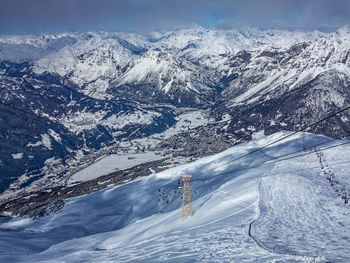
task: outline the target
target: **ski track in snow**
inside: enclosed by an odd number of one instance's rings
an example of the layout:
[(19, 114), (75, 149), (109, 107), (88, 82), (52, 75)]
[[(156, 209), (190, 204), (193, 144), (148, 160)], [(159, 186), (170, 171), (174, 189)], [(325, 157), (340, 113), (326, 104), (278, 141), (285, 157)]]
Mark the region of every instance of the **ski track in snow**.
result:
[[(249, 165), (256, 165), (276, 158), (283, 155), (330, 139), (308, 133), (293, 136), (284, 141), (232, 163), (225, 165), (228, 161), (238, 157), (281, 137), (286, 133), (279, 133), (236, 146), (219, 154), (148, 176), (129, 183), (83, 196), (68, 199), (62, 211), (33, 221), (26, 219), (16, 219), (0, 224), (0, 262), (267, 262), (312, 262), (314, 253), (319, 252), (318, 262), (346, 262), (350, 259), (347, 250), (350, 235), (349, 216), (349, 207), (342, 206), (342, 201), (331, 186), (325, 183), (325, 178), (320, 169), (300, 170), (302, 168), (315, 167), (319, 162), (317, 156), (313, 154), (240, 172), (228, 172)], [(182, 192), (177, 189), (177, 179), (183, 174), (192, 174), (191, 193), (195, 214), (181, 222), (180, 216)], [(345, 161), (349, 155), (350, 147), (344, 146), (324, 152), (325, 158), (331, 161)], [(331, 168), (337, 175), (337, 179), (349, 185), (348, 164)]]

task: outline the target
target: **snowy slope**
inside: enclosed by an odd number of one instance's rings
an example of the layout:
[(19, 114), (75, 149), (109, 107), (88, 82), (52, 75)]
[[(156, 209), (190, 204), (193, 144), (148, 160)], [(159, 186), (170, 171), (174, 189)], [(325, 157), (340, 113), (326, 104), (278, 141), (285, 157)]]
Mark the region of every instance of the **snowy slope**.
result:
[[(199, 104), (203, 101), (212, 100), (216, 91), (218, 76), (207, 70), (186, 60), (180, 58), (165, 51), (160, 51), (150, 50), (140, 58), (132, 62), (124, 70), (126, 72), (113, 82), (113, 85), (118, 86), (114, 89), (119, 91), (120, 87), (129, 86), (132, 93), (137, 93), (139, 88), (142, 91), (149, 89), (154, 90), (154, 93), (166, 93), (176, 104), (186, 104), (186, 99), (189, 100), (194, 96), (196, 98), (195, 103)], [(153, 94), (153, 98), (157, 96)]]
[(83, 91), (87, 95), (97, 98), (106, 98), (105, 90), (107, 89), (109, 80), (118, 77), (120, 73), (120, 68), (124, 66), (129, 62), (137, 58), (147, 44), (147, 42), (140, 37), (131, 34), (121, 33), (90, 32), (86, 33), (76, 34), (77, 41), (71, 45), (67, 45), (56, 52), (42, 58), (35, 63), (34, 72), (41, 73), (47, 71), (57, 73), (63, 76), (69, 76), (70, 79), (81, 86), (86, 86)]
[[(350, 225), (345, 223), (348, 218), (350, 210), (342, 205), (342, 201), (334, 190), (341, 185), (350, 186), (350, 177), (346, 173), (350, 164), (332, 165), (334, 162), (347, 161), (350, 150), (348, 145), (324, 151), (324, 157), (335, 173), (339, 184), (333, 187), (325, 183), (326, 179), (321, 169), (318, 157), (315, 152), (291, 160), (271, 164), (248, 170), (233, 171), (244, 167), (257, 165), (314, 144), (329, 141), (326, 137), (309, 134), (296, 135), (239, 160), (238, 162), (226, 163), (285, 135), (285, 133), (279, 133), (234, 147), (214, 156), (204, 158), (193, 163), (173, 168), (118, 187), (111, 188), (88, 195), (69, 199), (61, 211), (35, 221), (28, 219), (17, 219), (1, 224), (0, 254), (1, 261), (24, 262), (205, 262), (310, 262), (318, 250), (319, 256), (316, 262), (347, 262), (350, 258), (345, 249), (349, 243)], [(177, 179), (184, 174), (192, 174), (191, 193), (195, 213), (193, 217), (187, 217), (183, 223), (180, 219), (181, 193), (177, 186)], [(333, 140), (320, 148), (339, 143)], [(249, 236), (249, 231), (254, 239)]]
[(164, 34), (155, 45), (160, 48), (164, 48), (185, 56), (193, 58), (197, 58), (209, 55), (210, 56), (214, 55), (233, 54), (243, 50), (248, 50), (263, 49), (269, 47), (279, 48), (284, 47), (288, 47), (296, 43), (305, 41), (317, 38), (323, 34), (319, 32), (313, 32), (309, 33), (303, 32), (295, 32), (275, 30), (267, 30), (263, 31), (256, 29), (247, 27), (234, 30), (211, 30), (201, 27), (196, 28), (180, 30)]
[(0, 37), (0, 61), (22, 62), (27, 61), (35, 61), (55, 52), (66, 46), (74, 44), (77, 41), (73, 34), (63, 33), (63, 34), (37, 35), (9, 35)]
[[(349, 75), (349, 52), (350, 32), (349, 27), (344, 27), (335, 32), (327, 34), (319, 32), (296, 32), (276, 30), (259, 30), (251, 28), (244, 28), (233, 30), (210, 30), (200, 27), (197, 28), (168, 32), (150, 40), (143, 36), (134, 34), (103, 32), (69, 33), (36, 36), (5, 36), (0, 38), (0, 61), (7, 60), (19, 62), (34, 61), (34, 72), (41, 73), (47, 71), (65, 76), (79, 85), (85, 94), (102, 99), (111, 98), (115, 95), (107, 91), (111, 86), (134, 83), (142, 85), (152, 83), (165, 93), (176, 86), (191, 90), (195, 93), (206, 93), (208, 88), (218, 86), (220, 78), (230, 79), (223, 96), (231, 99), (228, 104), (232, 105), (255, 101), (277, 90), (287, 91), (299, 87), (322, 73), (335, 70), (341, 74)], [(249, 55), (249, 61), (241, 60), (241, 51)], [(114, 81), (122, 75), (121, 81)], [(230, 77), (237, 75), (233, 81)], [(126, 69), (122, 68), (129, 65)]]
[(266, 100), (279, 94), (285, 93), (301, 87), (321, 75), (336, 73), (341, 80), (349, 78), (350, 74), (349, 46), (350, 42), (349, 33), (349, 27), (344, 27), (333, 33), (329, 34), (321, 34), (317, 37), (305, 38), (302, 42), (291, 41), (292, 45), (268, 46), (261, 45), (256, 49), (247, 50), (229, 57), (220, 67), (223, 72), (228, 76), (237, 76), (230, 81), (229, 86), (222, 94), (225, 98), (229, 97), (230, 99), (227, 104), (231, 107), (238, 104), (252, 103), (259, 100)]

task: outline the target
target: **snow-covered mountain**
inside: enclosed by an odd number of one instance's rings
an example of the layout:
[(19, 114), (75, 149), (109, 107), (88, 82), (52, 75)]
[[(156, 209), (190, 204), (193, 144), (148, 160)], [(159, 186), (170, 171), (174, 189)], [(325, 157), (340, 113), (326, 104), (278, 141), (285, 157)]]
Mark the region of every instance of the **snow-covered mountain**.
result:
[[(0, 198), (2, 204), (6, 203), (14, 211), (28, 215), (32, 207), (19, 212), (15, 209), (23, 199), (34, 204), (50, 204), (60, 192), (61, 198), (83, 194), (162, 170), (169, 166), (174, 158), (186, 163), (191, 159), (219, 152), (237, 143), (262, 135), (272, 134), (281, 130), (296, 130), (350, 104), (350, 27), (344, 27), (332, 33), (267, 30), (263, 31), (247, 28), (232, 30), (210, 30), (203, 28), (181, 30), (159, 34), (139, 34), (106, 32), (69, 33), (0, 37), (0, 124), (0, 148), (1, 190), (5, 191)], [(309, 130), (335, 138), (350, 138), (350, 112), (344, 113)], [(81, 176), (89, 164), (100, 165), (100, 160), (115, 160), (129, 165), (109, 165), (106, 173), (97, 173), (100, 177), (87, 175)], [(43, 189), (50, 198), (40, 198)]]
[(330, 73), (336, 71), (341, 75), (340, 79), (350, 75), (349, 67), (350, 63), (349, 53), (349, 31), (346, 35), (343, 29), (335, 34), (323, 36), (312, 41), (309, 40), (278, 49), (264, 49), (251, 52), (238, 53), (238, 54), (229, 58), (223, 67), (227, 75), (237, 75), (235, 79), (230, 82), (230, 87), (223, 92), (224, 97), (230, 96), (230, 105), (257, 101), (263, 96), (268, 98), (271, 93), (284, 93), (300, 87), (315, 79), (318, 75)]
[(74, 35), (75, 41), (70, 45), (66, 45), (58, 51), (45, 56), (37, 61), (34, 67), (34, 71), (39, 74), (46, 71), (53, 72), (63, 76), (67, 76), (78, 85), (83, 88), (84, 94), (98, 98), (105, 98), (105, 91), (108, 86), (108, 80), (114, 79), (120, 75), (120, 69), (129, 62), (137, 58), (143, 51), (147, 43), (142, 41), (142, 37), (138, 37), (128, 34), (121, 34), (95, 33), (93, 32)]
[[(18, 190), (40, 179), (39, 190), (43, 185), (52, 187), (56, 185), (62, 185), (65, 179), (61, 177), (68, 168), (72, 168), (84, 158), (97, 151), (109, 146), (117, 146), (122, 139), (132, 139), (151, 135), (156, 132), (160, 132), (172, 126), (175, 121), (171, 109), (156, 107), (142, 108), (135, 102), (119, 99), (112, 102), (95, 99), (79, 92), (79, 87), (63, 77), (47, 73), (39, 75), (31, 71), (28, 63), (18, 64), (7, 62), (2, 65), (5, 71), (0, 77), (1, 138), (5, 139), (1, 143), (0, 161), (1, 173), (1, 191), (6, 190), (11, 182), (16, 181), (12, 188)], [(49, 180), (54, 177), (58, 180)]]
[(164, 51), (158, 51), (150, 50), (139, 59), (132, 62), (123, 69), (124, 73), (111, 84), (115, 86), (111, 91), (119, 96), (126, 94), (131, 98), (138, 100), (145, 97), (145, 101), (157, 103), (169, 103), (181, 106), (192, 106), (196, 105), (201, 106), (213, 102), (220, 89), (218, 82), (219, 75), (214, 72)]
[[(350, 260), (348, 250), (350, 227), (348, 223), (350, 210), (341, 198), (342, 190), (350, 188), (349, 165), (350, 147), (346, 145), (325, 149), (345, 142), (309, 133), (297, 134), (233, 162), (232, 160), (256, 150), (289, 134), (278, 133), (273, 135), (236, 146), (216, 155), (207, 157), (191, 163), (166, 170), (117, 187), (113, 187), (91, 194), (65, 200), (50, 209), (47, 215), (36, 220), (28, 218), (2, 219), (0, 223), (0, 259), (4, 262), (227, 262), (319, 262), (346, 262)], [(178, 177), (192, 174), (191, 192), (194, 214), (180, 221), (182, 189), (178, 189)], [(328, 183), (327, 176), (331, 171), (334, 176), (332, 185)], [(296, 158), (280, 161), (281, 157), (287, 155)], [(315, 149), (314, 145), (323, 143)]]

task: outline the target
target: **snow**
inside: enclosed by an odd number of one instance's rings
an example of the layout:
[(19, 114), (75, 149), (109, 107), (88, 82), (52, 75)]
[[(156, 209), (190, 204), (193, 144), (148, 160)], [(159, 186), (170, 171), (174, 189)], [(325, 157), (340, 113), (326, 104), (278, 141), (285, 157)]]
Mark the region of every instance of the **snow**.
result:
[(278, 123), (281, 125), (279, 126), (285, 127), (289, 125), (283, 122)]
[(83, 131), (92, 129), (96, 128), (98, 121), (100, 121), (103, 117), (105, 113), (101, 111), (93, 113), (91, 112), (81, 112), (77, 111), (73, 113), (75, 114), (70, 114), (65, 116), (60, 120), (63, 125), (72, 132), (78, 134)]
[[(292, 262), (311, 261), (304, 255), (317, 252), (330, 261), (345, 262), (350, 260), (346, 249), (349, 242), (348, 207), (344, 207), (335, 190), (325, 183), (325, 175), (320, 168), (302, 169), (320, 166), (316, 154), (240, 172), (229, 171), (271, 160), (277, 156), (303, 147), (300, 136), (266, 149), (239, 162), (225, 165), (229, 161), (282, 135), (264, 136), (264, 130), (257, 131), (251, 126), (248, 130), (255, 131), (252, 142), (234, 147), (223, 153), (159, 173), (152, 171), (152, 175), (124, 185), (81, 197), (69, 199), (61, 213), (51, 215), (36, 221), (21, 218), (1, 224), (0, 254), (11, 257), (0, 261), (40, 262), (50, 260), (54, 262), (153, 262), (162, 261), (185, 262), (199, 261), (210, 262)], [(13, 36), (0, 38), (0, 58), (18, 62), (27, 60), (34, 61), (34, 72), (50, 71), (66, 76), (84, 88), (83, 93), (98, 99), (112, 98), (108, 91), (111, 82), (115, 86), (128, 83), (154, 84), (165, 93), (171, 92), (173, 87), (200, 93), (206, 91), (212, 72), (222, 75), (225, 70), (233, 74), (236, 69), (228, 62), (239, 51), (248, 50), (253, 59), (237, 68), (243, 75), (236, 79), (253, 80), (245, 85), (232, 81), (228, 91), (234, 91), (237, 96), (229, 103), (252, 103), (264, 96), (268, 99), (276, 93), (290, 91), (327, 72), (336, 72), (340, 80), (347, 79), (350, 73), (347, 57), (350, 40), (348, 26), (329, 34), (246, 29), (225, 31), (200, 28), (180, 30), (164, 34), (154, 33), (152, 43), (141, 37), (132, 34), (99, 32), (32, 36)], [(164, 158), (164, 153), (136, 153), (139, 147), (154, 147), (158, 141), (212, 122), (201, 110), (179, 115), (175, 125), (162, 133), (146, 138), (120, 142), (119, 147), (129, 147), (129, 155), (115, 154), (99, 158), (96, 162), (71, 176), (67, 183), (91, 180), (118, 170), (127, 169), (144, 162)], [(160, 115), (156, 112), (136, 111), (105, 117), (105, 112), (87, 112), (83, 111), (61, 117), (62, 124), (76, 134), (101, 124), (112, 129), (121, 129), (126, 126), (148, 124)], [(181, 194), (176, 187), (177, 178), (183, 174), (193, 174), (192, 186), (195, 216), (179, 222)], [(349, 147), (342, 147), (323, 152), (341, 185), (349, 189), (349, 164), (331, 165), (349, 156)], [(259, 57), (262, 51), (285, 52), (296, 43), (307, 43), (300, 55), (293, 55), (293, 60), (277, 61), (274, 67), (269, 57)], [(332, 85), (318, 85), (321, 100), (342, 107), (346, 101), (338, 92), (327, 92)], [(51, 129), (26, 146), (52, 148), (52, 139), (61, 142), (61, 136)], [(305, 143), (324, 141), (325, 137), (306, 134)], [(62, 165), (60, 159), (50, 158), (45, 161), (46, 166), (54, 167)], [(287, 126), (285, 122), (279, 122), (280, 113), (269, 124)], [(23, 159), (23, 153), (12, 153), (12, 159)], [(260, 246), (246, 233), (250, 223), (252, 234)], [(81, 151), (76, 151), (76, 162), (85, 155)], [(223, 115), (221, 122), (230, 121), (230, 115)], [(71, 100), (68, 105), (73, 106), (78, 102)], [(255, 83), (257, 72), (262, 74)], [(340, 120), (348, 122), (344, 116)]]
[[(317, 80), (318, 77), (333, 73), (339, 75), (342, 80), (347, 79), (350, 75), (350, 70), (347, 62), (348, 54), (349, 38), (344, 35), (332, 33), (328, 34), (320, 34), (316, 32), (305, 35), (299, 39), (298, 34), (292, 35), (287, 32), (273, 32), (274, 36), (270, 36), (267, 30), (267, 36), (258, 46), (245, 49), (251, 54), (252, 59), (244, 63), (237, 65), (231, 63), (233, 56), (229, 56), (226, 60), (219, 63), (215, 69), (224, 72), (224, 76), (235, 72), (239, 72), (240, 76), (231, 82), (229, 87), (223, 94), (232, 96), (231, 101), (226, 105), (233, 107), (245, 103), (253, 103), (261, 99), (268, 100), (277, 93), (288, 92), (299, 88), (313, 80)], [(338, 105), (342, 104), (340, 96), (336, 94), (332, 94), (330, 100)], [(279, 40), (275, 43), (268, 42), (274, 37), (279, 38), (283, 36), (287, 37), (284, 42)], [(262, 51), (270, 51), (274, 53), (275, 57), (261, 56)], [(260, 32), (255, 35), (252, 35), (250, 41), (254, 41), (260, 36)], [(327, 86), (334, 85), (330, 82)], [(328, 93), (334, 93), (333, 90)], [(290, 44), (286, 42), (290, 40)]]
[(345, 116), (341, 116), (341, 120), (344, 122), (348, 122), (349, 121), (347, 117)]
[(20, 218), (13, 220), (7, 223), (3, 223), (0, 225), (0, 229), (17, 229), (21, 227), (23, 227), (30, 224), (32, 220), (28, 218)]
[(205, 112), (204, 111), (194, 110), (195, 111), (188, 112), (180, 115), (176, 117), (176, 121), (175, 125), (171, 127), (162, 133), (163, 137), (165, 138), (169, 138), (174, 135), (179, 133), (180, 132), (184, 132), (205, 125), (209, 123), (213, 120), (206, 116)]
[(258, 132), (254, 132), (252, 135), (252, 138), (255, 139), (261, 138), (261, 137), (265, 136), (264, 131), (265, 130), (262, 130)]
[(48, 50), (39, 48), (26, 44), (21, 44), (13, 45), (1, 42), (1, 38), (0, 41), (0, 60), (3, 61), (11, 61), (19, 63), (26, 61), (34, 61), (50, 53)]
[[(342, 226), (349, 220), (348, 210), (341, 206), (341, 202), (334, 203), (334, 189), (329, 189), (328, 185), (324, 183), (320, 183), (320, 175), (316, 173), (311, 172), (308, 176), (304, 175), (286, 174), (278, 173), (278, 175), (273, 176), (262, 179), (261, 196), (261, 215), (255, 224), (253, 234), (264, 241), (267, 246), (278, 244), (275, 249), (285, 251), (287, 247), (290, 253), (299, 253), (302, 248), (307, 248), (312, 251), (318, 251), (328, 258), (331, 258), (340, 262), (344, 259), (342, 255), (346, 255), (348, 247), (343, 245), (349, 242), (350, 229)], [(289, 218), (293, 218), (292, 225)], [(310, 231), (305, 231), (305, 229), (310, 229)], [(333, 244), (328, 247), (328, 243)]]
[[(172, 126), (161, 133), (155, 134), (148, 137), (137, 139), (132, 140), (127, 142), (121, 142), (120, 145), (121, 147), (125, 143), (128, 148), (129, 152), (133, 152), (137, 153), (143, 148), (152, 149), (162, 140), (167, 139), (179, 133), (189, 131), (198, 127), (208, 125), (206, 124), (214, 122), (214, 120), (208, 117), (208, 113), (204, 110), (194, 110), (188, 109), (188, 111), (179, 115), (175, 117), (176, 123)], [(165, 157), (171, 157), (172, 152), (166, 151), (160, 153)], [(181, 163), (184, 161), (186, 162), (190, 159), (185, 157), (183, 158), (178, 158), (177, 161)]]
[(29, 142), (27, 145), (27, 147), (37, 147), (43, 144), (42, 143), (41, 141), (37, 141), (37, 142), (33, 144), (34, 143)]
[(169, 93), (174, 88), (185, 90), (191, 90), (198, 94), (208, 89), (208, 84), (213, 83), (210, 71), (203, 72), (204, 69), (194, 66), (189, 62), (178, 57), (168, 52), (163, 51), (150, 50), (140, 58), (132, 62), (129, 66), (128, 70), (115, 81), (120, 85), (127, 84), (139, 84), (141, 83), (152, 84), (165, 93)]
[(49, 135), (47, 134), (41, 134), (42, 141), (41, 141), (43, 146), (47, 148), (48, 149), (52, 149), (51, 140)]
[(22, 159), (23, 157), (23, 153), (15, 153), (17, 154), (12, 154), (12, 158), (15, 159)]
[(48, 131), (51, 137), (52, 137), (59, 143), (61, 142), (61, 138), (60, 135), (53, 130), (51, 129), (48, 130)]
[(144, 125), (151, 124), (153, 120), (157, 117), (161, 116), (161, 114), (156, 112), (146, 112), (138, 110), (134, 112), (127, 114), (119, 116), (113, 115), (106, 119), (104, 122), (105, 125), (115, 129), (121, 129), (126, 126), (128, 125), (135, 124)]
[[(34, 67), (34, 71), (39, 74), (47, 71), (57, 73), (63, 76), (70, 75), (71, 80), (80, 85), (87, 84), (87, 88), (82, 91), (87, 95), (100, 99), (108, 98), (110, 96), (105, 92), (109, 85), (109, 80), (113, 79), (119, 76), (119, 68), (124, 66), (129, 62), (140, 56), (134, 53), (134, 48), (141, 48), (148, 43), (142, 37), (131, 34), (121, 33), (92, 32), (86, 33), (76, 33), (74, 36), (75, 41), (63, 46), (55, 52), (50, 53), (36, 61)], [(95, 89), (100, 87), (102, 88), (101, 93)]]
[[(181, 56), (187, 56), (191, 58), (195, 58), (215, 55), (216, 56), (223, 54), (234, 54), (242, 50), (246, 50), (265, 49), (273, 47), (289, 47), (298, 42), (305, 42), (319, 37), (322, 34), (315, 32), (310, 33), (298, 32), (293, 32), (274, 30), (261, 31), (253, 28), (243, 28), (235, 30), (212, 30), (198, 27), (200, 28), (187, 29), (170, 32), (164, 35), (160, 40), (156, 42), (156, 47), (161, 48), (165, 48), (169, 50), (174, 50), (180, 53)], [(192, 43), (193, 48), (186, 48)]]
[[(279, 79), (280, 75), (281, 77), (282, 72), (271, 72), (271, 73), (270, 77), (256, 85), (252, 87), (245, 92), (236, 97), (234, 101), (236, 102), (234, 103), (241, 103), (259, 92), (267, 87), (271, 86), (273, 82), (274, 82)], [(257, 100), (257, 97), (254, 98), (256, 99), (249, 101), (251, 102)]]
[[(309, 146), (331, 140), (325, 137), (307, 133), (292, 136), (235, 162), (230, 161), (287, 134), (282, 132), (233, 147), (219, 154), (201, 159), (196, 162), (176, 167), (121, 185), (83, 196), (67, 199), (61, 212), (52, 214), (33, 221), (18, 218), (1, 224), (0, 260), (10, 262), (227, 262), (311, 262), (317, 250), (319, 255), (316, 262), (346, 262), (350, 260), (347, 250), (350, 233), (350, 226), (346, 223), (350, 212), (349, 207), (345, 206), (333, 187), (325, 183), (326, 178), (322, 174), (318, 158), (315, 152), (293, 159), (246, 170), (237, 169), (264, 163), (288, 153), (303, 149), (303, 145)], [(350, 167), (350, 162), (340, 165), (332, 165), (339, 161), (349, 161), (350, 147), (346, 145), (324, 151), (324, 157), (336, 175), (339, 184), (350, 186), (350, 178), (347, 172)], [(189, 216), (182, 223), (180, 218), (182, 193), (177, 186), (178, 177), (185, 174), (192, 174), (191, 190), (194, 212), (194, 216)], [(104, 157), (105, 166), (96, 170), (109, 169), (106, 165), (115, 162), (117, 156), (111, 156), (109, 162)], [(332, 140), (326, 146), (341, 142)], [(248, 236), (249, 231), (254, 238)]]
[[(81, 91), (85, 94), (100, 99), (112, 99), (111, 94), (107, 93), (112, 82), (114, 86), (126, 84), (151, 84), (156, 86), (165, 93), (171, 92), (173, 88), (188, 90), (198, 93), (205, 93), (209, 87), (215, 85), (213, 79), (236, 71), (229, 62), (234, 55), (243, 50), (249, 52), (254, 59), (240, 66), (240, 72), (250, 77), (260, 71), (263, 77), (259, 82), (239, 86), (245, 88), (232, 103), (237, 104), (243, 103), (248, 99), (253, 102), (260, 98), (262, 94), (278, 90), (285, 84), (289, 90), (300, 87), (309, 80), (326, 71), (335, 70), (349, 76), (350, 70), (348, 63), (340, 62), (347, 57), (350, 40), (347, 28), (340, 29), (336, 32), (327, 34), (318, 32), (295, 32), (276, 30), (260, 30), (252, 28), (242, 28), (231, 30), (211, 30), (198, 27), (190, 29), (168, 32), (161, 35), (157, 32), (157, 38), (150, 41), (145, 37), (127, 33), (97, 32), (53, 34), (38, 36), (33, 35), (21, 36), (6, 36), (0, 37), (0, 59), (16, 61), (34, 60), (34, 72), (41, 73), (47, 71), (67, 76), (81, 87)], [(280, 61), (275, 66), (271, 64), (269, 58), (258, 56), (263, 51), (286, 53), (295, 44), (307, 45), (300, 54), (293, 55), (293, 59)], [(271, 72), (270, 67), (275, 68)]]
[(50, 136), (47, 134), (41, 134), (40, 137), (41, 135), (41, 140), (34, 143), (30, 142), (27, 145), (27, 147), (35, 147), (42, 146), (46, 147), (46, 148), (51, 150), (52, 148)]
[(98, 177), (109, 174), (116, 171), (128, 169), (146, 162), (154, 161), (162, 159), (164, 157), (157, 155), (153, 152), (149, 152), (147, 153), (134, 154), (120, 155), (114, 154), (100, 158), (100, 159), (91, 165), (84, 169), (76, 173), (70, 177), (67, 181), (68, 184), (73, 184), (80, 181), (86, 181), (98, 178)]
[(106, 111), (99, 111), (94, 113), (90, 112), (77, 112), (64, 116), (61, 120), (62, 124), (71, 131), (77, 134), (85, 130), (95, 129), (99, 124), (115, 129), (121, 129), (128, 125), (138, 124), (139, 125), (144, 125), (151, 124), (153, 120), (161, 115), (160, 113), (153, 111), (147, 111), (137, 110), (133, 112), (120, 112), (119, 115), (112, 115), (105, 119)]
[(46, 165), (52, 165), (56, 164), (60, 162), (59, 159), (54, 158), (56, 157), (52, 157), (45, 160), (45, 162)]
[(346, 66), (348, 65), (338, 63), (338, 64), (333, 65), (333, 67), (334, 69), (347, 75), (350, 76), (350, 70), (349, 66)]

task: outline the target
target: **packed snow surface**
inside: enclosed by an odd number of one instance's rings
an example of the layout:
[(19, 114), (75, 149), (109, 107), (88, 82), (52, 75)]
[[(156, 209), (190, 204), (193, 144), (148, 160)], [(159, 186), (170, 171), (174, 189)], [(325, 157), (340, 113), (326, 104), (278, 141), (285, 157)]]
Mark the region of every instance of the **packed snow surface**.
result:
[[(61, 211), (33, 221), (21, 218), (3, 221), (0, 227), (0, 262), (210, 262), (312, 262), (314, 254), (318, 253), (317, 262), (350, 262), (350, 255), (347, 250), (350, 239), (350, 209), (338, 195), (337, 189), (350, 187), (349, 164), (350, 148), (348, 144), (322, 151), (320, 149), (345, 142), (311, 134), (298, 134), (251, 154), (245, 155), (287, 134), (283, 132), (260, 138), (247, 143), (235, 146), (219, 154), (148, 176), (129, 183), (90, 194), (65, 200), (65, 205)], [(186, 217), (184, 221), (180, 220), (182, 192), (177, 183), (181, 175), (193, 175), (191, 183), (191, 195), (193, 203), (194, 215)], [(335, 175), (338, 184), (332, 186), (326, 183), (326, 176), (321, 167), (326, 162)], [(292, 157), (305, 152), (305, 155), (279, 162), (275, 162), (277, 158), (292, 153)], [(311, 150), (305, 148), (320, 143), (325, 143)], [(242, 156), (238, 161), (231, 161)]]

